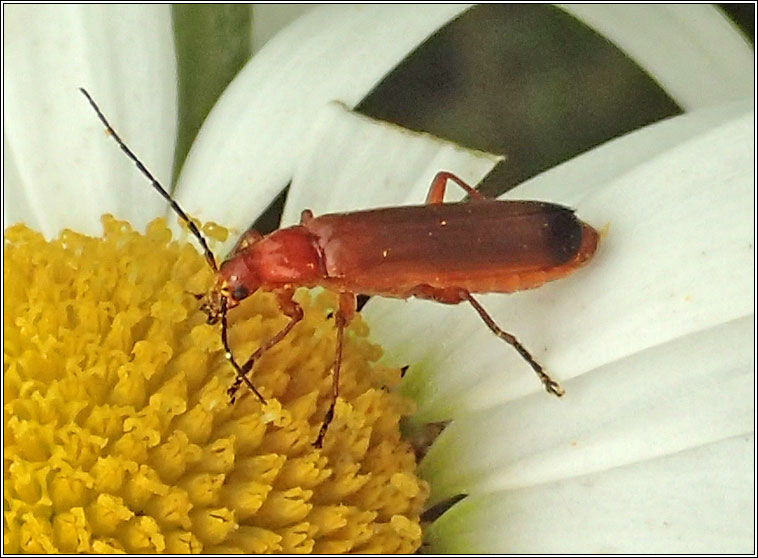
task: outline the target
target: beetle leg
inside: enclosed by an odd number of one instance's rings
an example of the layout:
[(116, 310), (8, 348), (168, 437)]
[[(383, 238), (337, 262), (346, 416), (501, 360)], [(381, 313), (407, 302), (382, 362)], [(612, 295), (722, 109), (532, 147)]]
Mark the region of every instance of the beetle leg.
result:
[(454, 174), (446, 171), (441, 171), (435, 175), (429, 190), (426, 200), (426, 204), (439, 204), (443, 203), (444, 195), (448, 180), (452, 180), (468, 193), (473, 199), (486, 199), (483, 195)]
[[(295, 290), (289, 288), (274, 291), (278, 298), (280, 307), (284, 314), (290, 317), (290, 321), (277, 333), (265, 342), (254, 352), (243, 366), (237, 368), (237, 377), (234, 382), (227, 391), (230, 398), (231, 402), (235, 401), (237, 392), (243, 380), (250, 388), (251, 384), (247, 376), (255, 363), (266, 351), (280, 342), (303, 317), (303, 311), (300, 305), (292, 299)], [(264, 401), (257, 391), (253, 390), (262, 402)]]
[(337, 329), (337, 340), (332, 380), (332, 399), (328, 410), (324, 418), (318, 435), (313, 444), (315, 448), (321, 448), (323, 440), (329, 425), (333, 419), (335, 406), (338, 395), (339, 381), (339, 375), (341, 366), (343, 342), (344, 330), (345, 326), (351, 322), (356, 310), (356, 296), (352, 293), (340, 293), (339, 306), (335, 314), (335, 322)]
[(548, 392), (559, 397), (565, 394), (564, 389), (544, 371), (543, 367), (539, 364), (524, 346), (511, 334), (502, 330), (493, 319), (479, 303), (472, 297), (470, 293), (466, 292), (464, 297), (474, 308), (493, 333), (511, 345), (533, 369), (539, 377)]
[(261, 403), (265, 403), (265, 399), (261, 395), (254, 386), (243, 370), (236, 362), (228, 342), (228, 328), (226, 298), (222, 298), (221, 306), (221, 338), (225, 357), (230, 363), (234, 369), (237, 375), (233, 384), (234, 392), (230, 387), (228, 393), (232, 402), (234, 401), (235, 393), (244, 380), (247, 386), (257, 397)]

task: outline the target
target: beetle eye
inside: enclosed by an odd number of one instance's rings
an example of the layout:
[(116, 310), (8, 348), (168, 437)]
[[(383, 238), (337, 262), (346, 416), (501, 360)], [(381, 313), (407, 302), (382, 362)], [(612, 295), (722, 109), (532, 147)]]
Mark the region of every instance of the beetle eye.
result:
[(233, 289), (232, 294), (233, 298), (238, 301), (243, 299), (247, 297), (250, 293), (249, 289), (243, 285), (236, 285)]

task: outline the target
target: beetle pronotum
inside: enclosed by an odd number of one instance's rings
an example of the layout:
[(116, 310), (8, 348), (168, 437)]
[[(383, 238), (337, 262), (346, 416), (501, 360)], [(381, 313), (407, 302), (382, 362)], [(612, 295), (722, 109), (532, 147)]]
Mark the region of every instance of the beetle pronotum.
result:
[[(226, 260), (219, 266), (204, 237), (182, 209), (120, 138), (88, 93), (81, 89), (111, 136), (186, 224), (202, 247), (206, 261), (216, 275), (216, 284), (204, 297), (201, 306), (211, 323), (221, 322), (221, 338), (226, 356), (238, 376), (228, 392), (233, 400), (242, 382), (264, 403), (248, 375), (261, 355), (282, 340), (303, 317), (303, 310), (292, 298), (296, 287), (324, 287), (339, 293), (339, 306), (334, 313), (337, 335), (330, 405), (313, 445), (321, 447), (338, 398), (344, 329), (356, 312), (356, 294), (401, 298), (417, 297), (448, 304), (469, 303), (493, 333), (512, 346), (533, 369), (548, 392), (561, 397), (565, 392), (513, 335), (501, 329), (471, 293), (508, 293), (538, 287), (544, 283), (567, 276), (591, 259), (598, 243), (598, 231), (577, 218), (571, 209), (555, 204), (533, 201), (503, 201), (487, 198), (450, 172), (439, 172), (433, 180), (424, 205), (387, 208), (314, 217), (310, 210), (303, 210), (300, 223), (263, 236), (252, 230), (243, 234)], [(236, 362), (227, 339), (227, 312), (259, 288), (273, 292), (289, 322), (256, 350), (242, 366)], [(468, 192), (469, 202), (443, 203), (444, 193), (449, 180)]]

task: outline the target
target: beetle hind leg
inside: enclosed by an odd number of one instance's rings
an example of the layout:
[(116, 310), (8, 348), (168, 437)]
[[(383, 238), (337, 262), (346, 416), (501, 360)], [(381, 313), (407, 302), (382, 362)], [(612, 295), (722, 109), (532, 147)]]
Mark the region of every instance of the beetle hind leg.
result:
[(564, 395), (565, 391), (558, 382), (554, 380), (547, 374), (542, 366), (538, 363), (527, 349), (517, 340), (515, 336), (501, 329), (481, 305), (472, 297), (470, 293), (466, 293), (464, 297), (474, 308), (491, 331), (501, 339), (511, 345), (532, 368), (538, 376), (548, 392), (559, 397)]

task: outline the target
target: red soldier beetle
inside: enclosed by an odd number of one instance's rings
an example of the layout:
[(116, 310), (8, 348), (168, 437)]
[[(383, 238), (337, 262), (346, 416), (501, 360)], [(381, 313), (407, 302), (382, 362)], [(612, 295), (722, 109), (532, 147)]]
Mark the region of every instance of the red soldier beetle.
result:
[[(323, 287), (339, 293), (338, 308), (334, 313), (337, 336), (332, 382), (332, 399), (313, 446), (320, 447), (333, 416), (338, 393), (344, 331), (356, 312), (356, 294), (400, 298), (417, 297), (447, 304), (469, 303), (493, 333), (516, 349), (539, 377), (548, 392), (560, 397), (565, 392), (513, 335), (501, 329), (471, 293), (507, 293), (536, 288), (547, 282), (567, 276), (593, 258), (598, 242), (598, 231), (577, 218), (570, 208), (551, 203), (532, 201), (502, 201), (485, 197), (451, 172), (439, 172), (433, 180), (424, 205), (397, 207), (315, 216), (307, 209), (302, 212), (300, 223), (263, 236), (252, 230), (243, 234), (226, 260), (219, 265), (201, 233), (187, 215), (119, 137), (88, 93), (81, 89), (111, 136), (187, 226), (202, 247), (205, 259), (217, 277), (215, 286), (205, 295), (197, 295), (210, 324), (221, 322), (221, 338), (226, 357), (238, 375), (228, 392), (232, 402), (243, 381), (262, 403), (266, 402), (247, 376), (260, 356), (283, 339), (303, 317), (303, 310), (293, 298), (296, 287)], [(227, 341), (227, 312), (260, 288), (274, 293), (289, 323), (256, 350), (242, 366), (237, 363)], [(469, 195), (468, 202), (443, 203), (447, 181), (453, 181)]]

